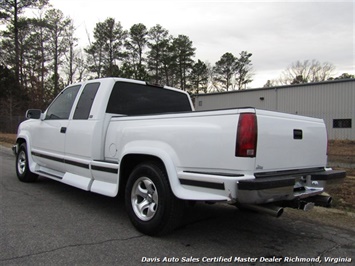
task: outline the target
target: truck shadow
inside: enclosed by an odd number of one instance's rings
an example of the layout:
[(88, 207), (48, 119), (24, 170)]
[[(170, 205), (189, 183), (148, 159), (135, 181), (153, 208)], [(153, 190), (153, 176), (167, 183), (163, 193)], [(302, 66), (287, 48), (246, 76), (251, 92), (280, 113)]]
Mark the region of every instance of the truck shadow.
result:
[[(123, 232), (130, 235), (134, 235), (149, 239), (154, 243), (166, 245), (177, 245), (186, 253), (214, 254), (220, 256), (234, 256), (238, 254), (248, 254), (255, 256), (275, 257), (286, 256), (314, 256), (320, 252), (323, 244), (328, 248), (334, 245), (334, 237), (337, 233), (338, 229), (325, 226), (320, 226), (304, 218), (307, 214), (302, 211), (297, 219), (292, 215), (288, 215), (287, 211), (279, 218), (251, 212), (240, 211), (235, 207), (219, 203), (212, 205), (199, 203), (192, 207), (186, 208), (181, 226), (171, 233), (160, 237), (151, 237), (142, 235), (133, 228), (126, 213), (123, 198), (111, 198), (78, 189), (41, 177), (35, 186), (45, 194), (50, 194), (51, 198), (59, 201), (69, 209), (73, 207), (72, 212), (80, 211), (82, 213), (90, 214), (91, 219), (96, 220), (100, 219), (100, 229), (103, 234), (116, 230), (110, 227), (116, 227), (119, 233)], [(177, 251), (175, 256), (185, 256), (181, 251)]]

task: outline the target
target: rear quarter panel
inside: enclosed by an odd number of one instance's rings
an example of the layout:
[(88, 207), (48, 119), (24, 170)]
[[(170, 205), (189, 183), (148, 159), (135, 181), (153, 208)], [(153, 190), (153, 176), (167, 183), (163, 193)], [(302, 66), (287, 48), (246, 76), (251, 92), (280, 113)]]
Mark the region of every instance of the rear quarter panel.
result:
[[(127, 147), (132, 145), (149, 146), (163, 150), (169, 154), (177, 170), (212, 172), (236, 173), (252, 171), (254, 169), (255, 161), (249, 158), (239, 158), (235, 157), (236, 132), (240, 109), (235, 110), (207, 112), (194, 112), (182, 114), (174, 114), (168, 115), (127, 117), (113, 118), (109, 126), (105, 146), (105, 155), (107, 159), (120, 159)], [(248, 111), (248, 108), (241, 111)], [(115, 145), (116, 149), (111, 148)], [(112, 152), (115, 149), (117, 153)]]

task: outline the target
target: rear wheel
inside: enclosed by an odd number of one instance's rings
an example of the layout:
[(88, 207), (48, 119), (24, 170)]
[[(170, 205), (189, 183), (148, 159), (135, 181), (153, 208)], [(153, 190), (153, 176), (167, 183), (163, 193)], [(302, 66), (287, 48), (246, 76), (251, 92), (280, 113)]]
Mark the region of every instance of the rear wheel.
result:
[(164, 168), (160, 164), (153, 162), (146, 163), (143, 163), (137, 166), (130, 175), (126, 186), (125, 197), (125, 201), (127, 212), (131, 221), (136, 228), (141, 232), (148, 235), (160, 235), (165, 234), (173, 230), (179, 223), (182, 217), (184, 202), (175, 197), (171, 190), (167, 175)]
[(18, 152), (16, 156), (16, 173), (19, 180), (23, 182), (34, 182), (37, 180), (38, 176), (30, 171), (28, 161), (28, 156), (26, 143), (22, 143), (19, 148)]

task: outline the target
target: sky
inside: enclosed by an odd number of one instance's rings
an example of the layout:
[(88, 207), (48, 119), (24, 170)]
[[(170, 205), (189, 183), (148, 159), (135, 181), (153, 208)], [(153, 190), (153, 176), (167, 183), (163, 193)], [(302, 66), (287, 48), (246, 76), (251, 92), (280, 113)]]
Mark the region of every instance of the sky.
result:
[(335, 65), (334, 77), (346, 73), (355, 74), (355, 40), (354, 23), (355, 5), (353, 0), (308, 1), (304, 0), (292, 1), (266, 0), (252, 1), (232, 0), (228, 1), (184, 0), (147, 1), (129, 0), (49, 0), (53, 7), (61, 10), (65, 15), (73, 19), (80, 46), (86, 47), (88, 43), (87, 32), (92, 33), (96, 24), (111, 17), (120, 22), (124, 29), (128, 30), (134, 24), (143, 23), (148, 29), (158, 24), (168, 30), (170, 34), (176, 37), (180, 34), (188, 36), (196, 49), (195, 61), (200, 60), (214, 65), (224, 53), (229, 52), (236, 56), (242, 51), (247, 51), (253, 54), (251, 58), (253, 66), (254, 80), (248, 87), (253, 88), (260, 88), (269, 80), (278, 78), (281, 74), (292, 62), (315, 59), (321, 62), (329, 62)]

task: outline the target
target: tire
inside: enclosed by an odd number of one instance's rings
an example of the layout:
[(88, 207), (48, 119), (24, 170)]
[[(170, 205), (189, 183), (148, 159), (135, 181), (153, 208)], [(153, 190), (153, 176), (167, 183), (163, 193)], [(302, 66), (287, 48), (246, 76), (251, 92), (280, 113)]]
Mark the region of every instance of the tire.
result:
[(154, 162), (147, 162), (139, 165), (134, 169), (130, 175), (126, 186), (125, 195), (125, 204), (128, 215), (132, 223), (138, 231), (151, 236), (167, 234), (176, 228), (179, 224), (182, 217), (185, 202), (175, 197), (171, 190), (167, 175), (164, 169), (161, 165)]
[(23, 182), (34, 182), (37, 180), (38, 176), (30, 171), (28, 161), (28, 156), (26, 143), (22, 143), (19, 148), (18, 152), (16, 156), (16, 173), (19, 180)]

